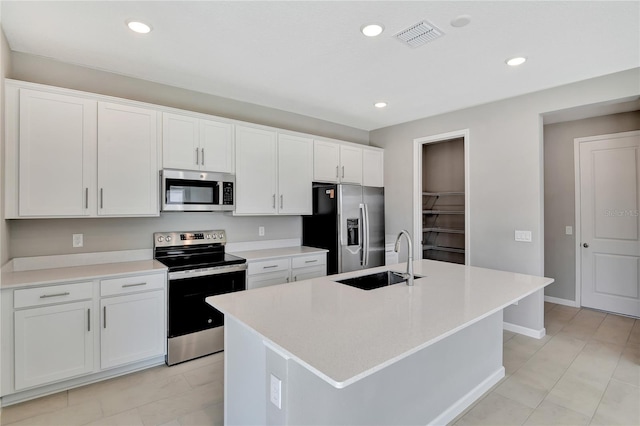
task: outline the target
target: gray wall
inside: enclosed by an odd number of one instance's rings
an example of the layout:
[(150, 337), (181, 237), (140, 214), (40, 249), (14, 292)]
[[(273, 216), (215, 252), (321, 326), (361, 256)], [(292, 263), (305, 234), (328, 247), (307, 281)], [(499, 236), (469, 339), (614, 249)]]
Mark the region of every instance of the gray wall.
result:
[[(146, 248), (152, 248), (152, 232), (161, 231), (194, 230), (206, 228), (225, 229), (231, 242), (301, 237), (301, 217), (234, 217), (220, 213), (210, 214), (167, 214), (157, 218), (103, 219), (49, 219), (9, 220), (3, 236), (9, 235), (8, 241), (3, 242), (3, 262), (8, 258), (32, 256)], [(226, 117), (266, 125), (364, 144), (368, 144), (368, 131), (361, 130), (297, 114), (160, 84), (17, 52), (11, 52), (9, 78), (97, 93)], [(71, 238), (73, 233), (84, 233), (84, 248), (72, 248)], [(265, 237), (258, 237), (258, 226), (265, 226)]]
[[(385, 148), (386, 233), (393, 234), (404, 228), (413, 229), (413, 139), (469, 128), (470, 190), (470, 261), (472, 265), (539, 275), (544, 274), (543, 237), (543, 131), (541, 114), (581, 106), (640, 96), (640, 68), (630, 70), (496, 102), (372, 131), (370, 135), (371, 145)], [(516, 307), (510, 307), (505, 310), (505, 321), (536, 329), (542, 324), (542, 315), (536, 303), (525, 301)], [(515, 229), (532, 231), (532, 243), (514, 242)]]
[[(545, 257), (544, 261), (545, 275), (555, 278), (555, 282), (545, 289), (546, 295), (575, 302), (576, 277), (575, 272), (575, 195), (574, 140), (576, 138), (636, 130), (640, 130), (640, 111), (635, 111), (561, 123), (545, 125), (544, 130), (544, 241)], [(574, 235), (565, 235), (565, 226), (572, 226)]]

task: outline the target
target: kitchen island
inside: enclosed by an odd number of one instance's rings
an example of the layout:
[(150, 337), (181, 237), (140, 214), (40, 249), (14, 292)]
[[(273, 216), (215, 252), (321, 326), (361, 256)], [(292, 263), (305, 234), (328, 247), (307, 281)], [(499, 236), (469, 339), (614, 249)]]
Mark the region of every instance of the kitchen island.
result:
[(367, 291), (334, 282), (337, 280), (387, 270), (403, 271), (403, 264), (337, 275), (207, 298), (207, 302), (225, 314), (225, 424), (443, 424), (452, 419), (505, 375), (502, 360), (502, 309), (550, 284), (553, 279), (426, 260), (414, 261), (414, 273), (421, 276), (412, 288), (403, 283)]

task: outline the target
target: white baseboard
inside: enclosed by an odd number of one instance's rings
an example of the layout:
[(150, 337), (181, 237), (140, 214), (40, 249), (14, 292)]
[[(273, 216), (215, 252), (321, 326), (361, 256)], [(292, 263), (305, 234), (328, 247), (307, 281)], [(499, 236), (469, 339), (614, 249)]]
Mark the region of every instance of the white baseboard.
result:
[(546, 332), (545, 328), (538, 330), (525, 327), (506, 322), (503, 322), (503, 329), (509, 331), (527, 336), (533, 338), (540, 339), (545, 336)]
[(580, 307), (580, 304), (576, 301), (548, 296), (544, 295), (544, 301), (547, 302), (557, 304), (574, 307)]
[(505, 375), (505, 368), (503, 366), (484, 380), (478, 385), (457, 401), (429, 423), (431, 425), (444, 425), (449, 423), (453, 420), (475, 401), (493, 386), (499, 382)]

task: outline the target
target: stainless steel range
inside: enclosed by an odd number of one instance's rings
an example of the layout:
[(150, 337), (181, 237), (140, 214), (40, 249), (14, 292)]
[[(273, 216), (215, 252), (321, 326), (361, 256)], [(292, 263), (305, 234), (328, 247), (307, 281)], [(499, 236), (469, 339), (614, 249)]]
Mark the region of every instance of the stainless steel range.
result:
[(154, 258), (168, 267), (168, 347), (166, 361), (167, 365), (171, 365), (220, 351), (224, 348), (224, 315), (204, 301), (207, 297), (246, 289), (246, 273), (247, 265), (245, 259), (225, 253), (226, 235), (224, 230), (209, 230), (209, 231), (154, 233)]

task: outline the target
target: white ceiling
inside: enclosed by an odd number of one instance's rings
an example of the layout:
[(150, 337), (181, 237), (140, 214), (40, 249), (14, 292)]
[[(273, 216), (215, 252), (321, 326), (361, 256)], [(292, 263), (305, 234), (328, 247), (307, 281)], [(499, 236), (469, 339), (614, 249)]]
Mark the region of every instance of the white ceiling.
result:
[[(495, 1), (412, 1), (238, 2), (198, 1), (124, 1), (40, 2), (4, 0), (1, 6), (1, 22), (12, 50), (27, 53), (306, 115), (366, 130), (370, 130), (527, 93), (640, 66), (640, 1), (583, 1)], [(444, 37), (417, 48), (410, 48), (395, 39), (393, 35), (425, 18), (445, 32)], [(155, 30), (146, 35), (134, 34), (126, 28), (125, 21), (134, 18), (150, 23)], [(360, 33), (361, 25), (372, 22), (382, 23), (386, 29), (378, 38), (367, 38)], [(511, 56), (526, 56), (529, 61), (517, 69), (506, 66), (504, 60)], [(450, 21), (461, 14), (469, 14), (472, 22), (464, 28), (452, 28)], [(372, 104), (380, 99), (389, 103), (386, 109), (375, 109)]]

